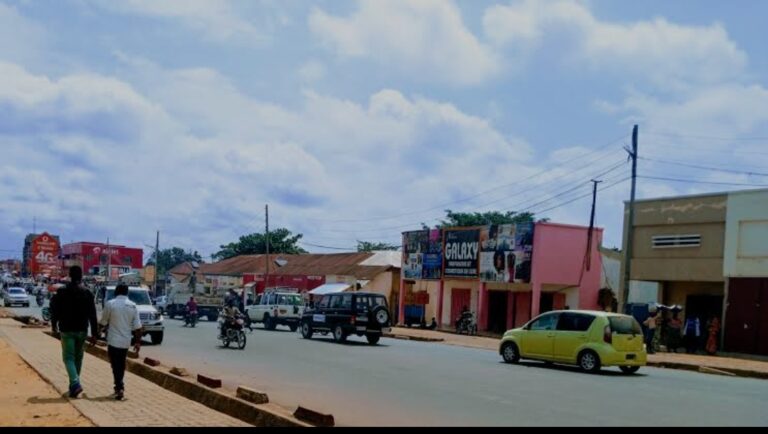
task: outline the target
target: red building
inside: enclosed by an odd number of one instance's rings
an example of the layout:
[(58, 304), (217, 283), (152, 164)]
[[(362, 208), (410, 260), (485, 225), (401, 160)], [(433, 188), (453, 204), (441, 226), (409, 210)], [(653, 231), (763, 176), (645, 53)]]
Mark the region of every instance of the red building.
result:
[(115, 278), (120, 274), (143, 269), (143, 249), (116, 245), (108, 245), (101, 243), (79, 242), (64, 245), (62, 251), (64, 266), (66, 268), (76, 265), (80, 266), (86, 275), (105, 275), (109, 263), (111, 278)]

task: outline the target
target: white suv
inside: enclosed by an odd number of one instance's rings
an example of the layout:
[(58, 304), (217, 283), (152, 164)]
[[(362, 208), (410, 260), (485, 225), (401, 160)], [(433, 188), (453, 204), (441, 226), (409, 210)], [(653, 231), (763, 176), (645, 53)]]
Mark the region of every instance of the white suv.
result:
[[(149, 335), (153, 345), (159, 345), (163, 342), (164, 332), (163, 316), (152, 304), (148, 289), (140, 287), (135, 287), (131, 286), (129, 289), (128, 298), (137, 305), (137, 308), (142, 325), (144, 336)], [(110, 286), (106, 288), (105, 298), (107, 302), (115, 297), (115, 286)]]
[(260, 298), (257, 303), (249, 306), (247, 313), (250, 320), (255, 323), (263, 323), (266, 330), (274, 330), (277, 325), (284, 325), (289, 327), (292, 332), (298, 329), (299, 322), (304, 311), (304, 302), (301, 294), (297, 292), (288, 292), (280, 290), (269, 290), (260, 296)]

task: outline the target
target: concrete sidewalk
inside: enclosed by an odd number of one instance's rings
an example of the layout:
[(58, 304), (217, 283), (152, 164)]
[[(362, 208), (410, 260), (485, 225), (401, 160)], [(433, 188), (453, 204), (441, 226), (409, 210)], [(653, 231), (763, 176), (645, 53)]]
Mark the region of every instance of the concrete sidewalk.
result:
[[(136, 375), (126, 372), (126, 400), (117, 402), (111, 396), (113, 389), (111, 368), (108, 363), (89, 354), (85, 354), (81, 381), (84, 389), (83, 394), (77, 399), (69, 400), (82, 414), (98, 426), (118, 427), (123, 426), (222, 426), (226, 427), (243, 426), (251, 426), (239, 420), (213, 410), (203, 405), (180, 396)], [(22, 328), (22, 324), (11, 319), (0, 319), (0, 336), (42, 377), (56, 389), (58, 396), (48, 397), (52, 399), (60, 398), (68, 390), (68, 379), (61, 360), (61, 349), (59, 341), (43, 333), (40, 329)]]
[[(652, 366), (676, 369), (694, 370), (709, 373), (757, 378), (768, 379), (768, 362), (763, 361), (730, 357), (712, 356), (671, 353), (657, 353), (648, 356), (648, 365)], [(391, 337), (440, 343), (494, 351), (498, 351), (500, 339), (491, 337), (459, 335), (445, 331), (437, 331), (403, 327), (393, 327)]]

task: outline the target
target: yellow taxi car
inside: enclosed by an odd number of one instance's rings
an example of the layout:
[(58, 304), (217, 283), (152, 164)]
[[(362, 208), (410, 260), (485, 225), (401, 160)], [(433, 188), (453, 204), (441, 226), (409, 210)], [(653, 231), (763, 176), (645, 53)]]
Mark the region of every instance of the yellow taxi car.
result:
[(642, 330), (639, 324), (632, 316), (600, 311), (565, 310), (547, 312), (533, 319), (522, 327), (507, 331), (501, 340), (499, 350), (500, 354), (506, 363), (517, 363), (521, 358), (576, 365), (588, 372), (594, 373), (607, 366), (618, 366), (624, 373), (631, 374), (637, 372), (640, 367), (646, 365), (647, 357)]

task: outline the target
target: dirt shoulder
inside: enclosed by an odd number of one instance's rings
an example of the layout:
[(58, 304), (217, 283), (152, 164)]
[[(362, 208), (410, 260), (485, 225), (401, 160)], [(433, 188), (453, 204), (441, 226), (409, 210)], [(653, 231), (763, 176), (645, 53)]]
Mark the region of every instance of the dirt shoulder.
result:
[(0, 389), (0, 426), (15, 427), (89, 427), (94, 425), (86, 418), (51, 386), (23, 361), (13, 348), (0, 337), (0, 384), (4, 385)]

